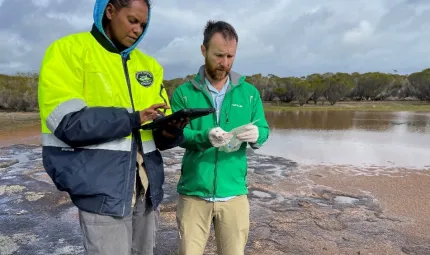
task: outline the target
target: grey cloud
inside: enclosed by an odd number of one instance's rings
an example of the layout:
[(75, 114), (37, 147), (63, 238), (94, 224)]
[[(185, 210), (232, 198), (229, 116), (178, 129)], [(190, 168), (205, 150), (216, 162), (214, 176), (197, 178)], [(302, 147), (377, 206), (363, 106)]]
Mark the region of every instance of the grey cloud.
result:
[[(267, 74), (272, 73), (280, 76), (305, 75), (316, 72), (356, 72), (376, 71), (391, 72), (394, 68), (403, 73), (414, 72), (428, 67), (427, 57), (430, 53), (430, 47), (426, 39), (430, 36), (430, 5), (428, 0), (358, 0), (354, 1), (336, 0), (323, 1), (317, 0), (302, 1), (296, 0), (240, 0), (200, 1), (152, 0), (154, 8), (149, 30), (139, 48), (156, 58), (164, 66), (166, 78), (180, 77), (196, 72), (203, 61), (200, 51), (203, 29), (207, 20), (212, 19), (226, 20), (234, 25), (239, 34), (239, 45), (234, 70), (247, 75), (257, 73)], [(92, 11), (94, 0), (45, 0), (41, 1), (19, 0), (0, 0), (0, 73), (37, 70), (46, 47), (54, 40), (62, 36), (79, 31), (88, 31), (92, 24)]]
[(425, 0), (407, 0), (406, 3), (416, 5), (414, 4), (419, 5), (430, 5), (429, 1)]
[[(61, 1), (56, 0), (50, 1), (45, 0), (48, 4), (46, 7), (34, 4), (34, 1), (24, 0), (5, 0), (0, 7), (0, 43), (0, 62), (0, 73), (13, 73), (17, 72), (38, 71), (45, 50), (52, 41), (65, 35), (80, 31), (73, 24), (68, 22), (49, 17), (48, 13), (52, 12), (58, 14), (65, 13), (66, 15), (75, 14), (80, 15), (87, 12), (84, 12), (85, 9), (91, 9), (93, 4), (87, 0)], [(87, 24), (87, 29), (91, 28), (91, 24)]]

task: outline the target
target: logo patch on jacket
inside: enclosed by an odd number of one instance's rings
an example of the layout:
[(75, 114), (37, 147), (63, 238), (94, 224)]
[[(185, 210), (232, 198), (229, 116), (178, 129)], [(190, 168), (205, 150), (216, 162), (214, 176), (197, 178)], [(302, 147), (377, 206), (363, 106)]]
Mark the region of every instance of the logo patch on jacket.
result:
[(153, 74), (151, 72), (145, 71), (139, 71), (138, 73), (137, 71), (135, 76), (137, 81), (143, 86), (148, 87), (152, 85), (154, 80)]

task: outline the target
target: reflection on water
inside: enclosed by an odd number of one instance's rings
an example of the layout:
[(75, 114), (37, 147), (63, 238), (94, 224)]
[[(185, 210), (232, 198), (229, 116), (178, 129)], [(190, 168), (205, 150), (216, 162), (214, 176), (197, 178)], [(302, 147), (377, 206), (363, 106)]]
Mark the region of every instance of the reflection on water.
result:
[(430, 133), (430, 113), (393, 112), (370, 112), (348, 111), (304, 111), (298, 112), (274, 111), (272, 112), (266, 112), (266, 116), (272, 129), (299, 129), (322, 130), (346, 130), (357, 129), (377, 131), (387, 131), (392, 129), (399, 125), (406, 126), (410, 132)]
[(314, 164), (327, 163), (331, 164), (374, 165), (404, 167), (415, 167), (419, 168), (430, 167), (430, 113), (394, 112), (370, 112), (348, 111), (321, 111), (279, 112), (265, 112), (272, 131), (267, 144), (260, 149), (260, 153), (286, 157), (301, 164)]

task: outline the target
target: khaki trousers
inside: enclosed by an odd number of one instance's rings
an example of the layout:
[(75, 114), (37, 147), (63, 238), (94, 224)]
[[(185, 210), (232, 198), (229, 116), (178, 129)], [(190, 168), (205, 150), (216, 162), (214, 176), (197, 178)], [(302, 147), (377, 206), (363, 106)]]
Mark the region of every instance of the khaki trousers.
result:
[(249, 215), (250, 211), (248, 199), (246, 195), (239, 196), (224, 202), (210, 202), (197, 197), (180, 195), (178, 200), (176, 216), (179, 232), (178, 245), (179, 251), (179, 255), (202, 255), (204, 251), (210, 232), (212, 221), (214, 224), (215, 236), (218, 254), (223, 255), (237, 255), (244, 254), (244, 250), (248, 239), (249, 227)]

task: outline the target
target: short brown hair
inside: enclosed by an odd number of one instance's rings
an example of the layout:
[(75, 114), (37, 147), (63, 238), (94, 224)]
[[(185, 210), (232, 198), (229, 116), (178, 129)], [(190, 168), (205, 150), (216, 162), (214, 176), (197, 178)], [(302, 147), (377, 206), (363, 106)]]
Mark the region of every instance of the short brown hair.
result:
[(207, 22), (207, 23), (204, 30), (204, 35), (203, 44), (206, 48), (207, 49), (209, 45), (209, 42), (215, 33), (221, 33), (226, 40), (230, 40), (235, 39), (237, 43), (238, 41), (238, 36), (233, 26), (228, 23), (224, 21), (215, 21), (211, 20)]

